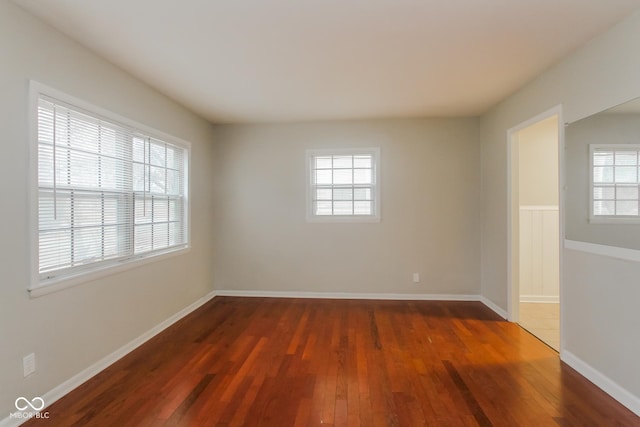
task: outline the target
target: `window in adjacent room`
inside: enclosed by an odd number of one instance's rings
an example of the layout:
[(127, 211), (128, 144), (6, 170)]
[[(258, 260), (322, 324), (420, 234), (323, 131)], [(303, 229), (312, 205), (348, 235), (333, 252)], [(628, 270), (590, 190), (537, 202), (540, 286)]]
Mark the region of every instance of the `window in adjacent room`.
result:
[(98, 272), (102, 274), (130, 263), (186, 249), (189, 244), (187, 199), (189, 144), (114, 115), (34, 83), (33, 98), (36, 123), (32, 164), (36, 170), (34, 198), (36, 236), (34, 236), (33, 275), (31, 290)]
[(640, 163), (639, 159), (640, 153), (640, 144), (619, 145), (594, 144), (590, 146), (591, 168), (590, 217), (592, 222), (640, 222)]
[(307, 203), (308, 219), (312, 221), (334, 220), (355, 221), (378, 221), (380, 217), (379, 166), (379, 148), (370, 149), (336, 150), (311, 150), (307, 152), (308, 174), (308, 199)]

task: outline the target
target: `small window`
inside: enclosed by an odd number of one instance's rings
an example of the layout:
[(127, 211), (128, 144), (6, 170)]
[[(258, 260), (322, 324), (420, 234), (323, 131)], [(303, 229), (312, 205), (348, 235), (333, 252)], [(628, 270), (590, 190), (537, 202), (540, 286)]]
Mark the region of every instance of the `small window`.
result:
[(590, 218), (592, 222), (640, 222), (640, 144), (620, 145), (591, 144), (590, 148), (591, 170)]
[(92, 106), (79, 106), (80, 101), (34, 83), (35, 124), (33, 162), (36, 171), (34, 195), (35, 237), (33, 244), (34, 270), (30, 290), (122, 266), (126, 263), (188, 248), (187, 166), (189, 150), (188, 144), (149, 130)]
[(356, 149), (352, 150), (312, 150), (307, 152), (308, 172), (308, 219), (314, 221), (330, 220), (359, 221), (378, 221), (380, 216), (379, 175), (379, 149)]

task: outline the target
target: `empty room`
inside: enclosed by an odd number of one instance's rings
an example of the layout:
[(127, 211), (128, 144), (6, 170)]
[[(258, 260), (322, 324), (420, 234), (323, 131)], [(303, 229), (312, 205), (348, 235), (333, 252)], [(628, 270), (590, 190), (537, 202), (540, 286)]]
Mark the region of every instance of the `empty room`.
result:
[(304, 1), (0, 0), (0, 65), (3, 201), (0, 213), (0, 426), (640, 426), (640, 279), (640, 0), (446, 1), (442, 0)]

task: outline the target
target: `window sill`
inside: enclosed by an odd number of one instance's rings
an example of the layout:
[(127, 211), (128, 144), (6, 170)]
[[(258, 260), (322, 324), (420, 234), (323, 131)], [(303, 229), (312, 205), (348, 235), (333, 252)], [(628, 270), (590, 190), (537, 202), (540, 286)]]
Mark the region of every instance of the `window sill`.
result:
[(46, 280), (40, 280), (33, 284), (28, 290), (30, 298), (34, 298), (56, 292), (85, 283), (145, 265), (151, 263), (167, 259), (175, 256), (187, 254), (191, 247), (187, 246), (183, 248), (162, 253), (156, 253), (152, 255), (144, 256), (124, 261), (118, 261), (104, 265), (98, 269), (55, 278)]

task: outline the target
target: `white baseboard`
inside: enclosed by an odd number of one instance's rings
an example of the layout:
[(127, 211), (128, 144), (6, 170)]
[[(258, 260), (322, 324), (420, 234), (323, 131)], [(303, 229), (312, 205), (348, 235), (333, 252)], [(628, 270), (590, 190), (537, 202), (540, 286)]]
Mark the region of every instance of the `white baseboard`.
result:
[(482, 296), (480, 299), (481, 302), (496, 313), (497, 314), (504, 319), (507, 319), (508, 316), (507, 311), (504, 310), (497, 305), (486, 297)]
[(480, 295), (460, 294), (413, 294), (385, 293), (359, 293), (337, 292), (311, 292), (289, 291), (272, 291), (250, 290), (217, 290), (216, 295), (221, 296), (254, 297), (283, 298), (299, 298), (322, 299), (352, 299), (375, 300), (423, 300), (446, 301), (480, 301)]
[(520, 295), (520, 302), (531, 303), (559, 303), (559, 296), (536, 295)]
[(561, 354), (561, 360), (574, 369), (579, 373), (601, 389), (637, 415), (640, 416), (640, 397), (636, 396), (596, 369), (591, 366), (569, 351), (563, 350)]
[(507, 313), (491, 301), (479, 295), (467, 294), (407, 294), (385, 293), (351, 293), (329, 292), (309, 292), (287, 291), (269, 291), (247, 290), (216, 290), (218, 296), (259, 297), (286, 298), (345, 299), (394, 300), (448, 301), (477, 301), (482, 303), (504, 319), (507, 319)]
[[(41, 396), (47, 406), (40, 412), (45, 412), (47, 407), (105, 369), (175, 323), (200, 307), (216, 296), (217, 292), (213, 291), (199, 299), (141, 335), (64, 382), (48, 392)], [(6, 417), (0, 421), (0, 427), (15, 427), (27, 421), (27, 419), (17, 419)]]

